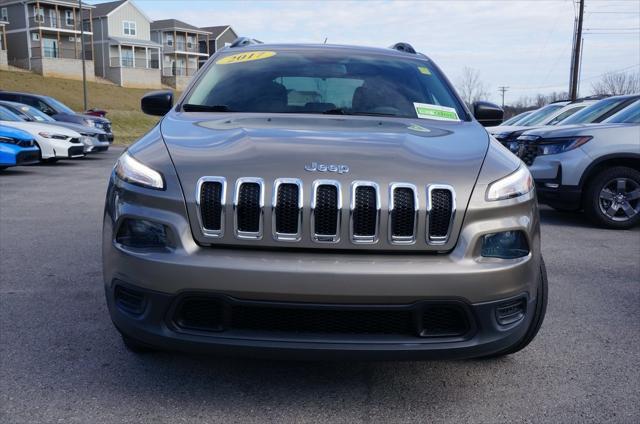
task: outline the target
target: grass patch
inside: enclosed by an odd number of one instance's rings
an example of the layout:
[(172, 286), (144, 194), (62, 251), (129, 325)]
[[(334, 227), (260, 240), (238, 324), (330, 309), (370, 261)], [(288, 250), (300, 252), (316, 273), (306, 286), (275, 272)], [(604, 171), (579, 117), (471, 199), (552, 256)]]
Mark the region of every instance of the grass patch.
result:
[[(88, 107), (102, 109), (108, 112), (107, 116), (112, 122), (116, 144), (131, 144), (150, 129), (160, 118), (143, 114), (140, 110), (140, 100), (144, 94), (151, 90), (127, 88), (114, 85), (89, 82), (87, 85)], [(83, 93), (82, 82), (78, 81), (44, 77), (33, 73), (0, 71), (0, 89), (10, 91), (20, 91), (47, 95), (55, 98), (77, 111), (83, 111)]]

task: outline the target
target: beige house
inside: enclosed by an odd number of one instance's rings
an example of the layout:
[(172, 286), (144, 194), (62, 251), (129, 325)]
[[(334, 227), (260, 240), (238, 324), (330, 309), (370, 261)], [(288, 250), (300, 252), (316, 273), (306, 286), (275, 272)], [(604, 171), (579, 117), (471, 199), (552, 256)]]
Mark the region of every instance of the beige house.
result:
[(175, 88), (180, 91), (184, 90), (201, 65), (209, 58), (208, 45), (204, 44), (200, 45), (200, 41), (206, 40), (209, 36), (209, 32), (175, 19), (168, 19), (151, 22), (151, 40), (162, 45), (162, 58), (160, 62), (162, 73), (162, 83)]
[(97, 4), (91, 16), (94, 30), (95, 74), (112, 81), (120, 86), (142, 88), (161, 88), (161, 72), (160, 68), (161, 44), (151, 41), (151, 20), (130, 0), (120, 0), (111, 2)]
[[(0, 16), (2, 31), (2, 46), (6, 54), (8, 64), (33, 71), (45, 76), (75, 79), (82, 79), (82, 68), (81, 63), (82, 47), (81, 32), (82, 16), (76, 0), (0, 0)], [(87, 73), (91, 78), (94, 73), (92, 42), (93, 34), (89, 19), (84, 29), (85, 58)], [(91, 16), (94, 7), (83, 3), (83, 13), (87, 16)]]

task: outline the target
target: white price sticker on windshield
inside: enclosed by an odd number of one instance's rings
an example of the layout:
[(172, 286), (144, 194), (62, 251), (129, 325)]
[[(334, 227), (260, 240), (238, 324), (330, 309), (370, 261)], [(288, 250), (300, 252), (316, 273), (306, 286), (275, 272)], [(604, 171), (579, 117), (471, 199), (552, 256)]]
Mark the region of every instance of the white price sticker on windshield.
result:
[(414, 102), (414, 105), (417, 116), (422, 119), (432, 119), (439, 120), (456, 121), (460, 121), (456, 109), (449, 107), (442, 106), (438, 105), (419, 103)]

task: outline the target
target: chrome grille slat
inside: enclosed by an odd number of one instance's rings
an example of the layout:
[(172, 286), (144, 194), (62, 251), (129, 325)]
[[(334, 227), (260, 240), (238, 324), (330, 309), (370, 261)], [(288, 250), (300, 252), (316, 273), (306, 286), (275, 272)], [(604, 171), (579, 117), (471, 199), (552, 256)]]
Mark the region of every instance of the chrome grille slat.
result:
[(351, 241), (356, 244), (367, 243), (373, 244), (378, 242), (379, 232), (380, 211), (381, 207), (379, 186), (375, 182), (365, 181), (354, 181), (351, 186), (350, 223), (350, 233)]
[(312, 240), (323, 243), (337, 243), (340, 239), (340, 231), (342, 204), (341, 184), (337, 181), (331, 180), (316, 180), (313, 184), (311, 204), (311, 224)]
[(389, 239), (392, 244), (413, 244), (416, 240), (419, 207), (417, 189), (415, 185), (404, 183), (391, 183), (389, 191), (389, 223), (388, 227), (389, 235)]
[(196, 189), (196, 199), (198, 218), (204, 235), (208, 237), (218, 238), (223, 237), (224, 232), (226, 197), (226, 178), (218, 176), (206, 176), (199, 179)]
[(429, 245), (441, 245), (447, 242), (451, 231), (455, 215), (456, 208), (455, 199), (455, 192), (452, 186), (441, 184), (433, 184), (427, 186), (427, 235), (426, 240)]
[(302, 234), (303, 188), (301, 180), (290, 178), (278, 178), (274, 183), (272, 209), (272, 232), (274, 240), (285, 241), (300, 241)]
[(236, 237), (240, 239), (262, 239), (263, 233), (264, 193), (264, 182), (262, 178), (248, 177), (237, 179), (236, 183), (233, 206), (234, 206), (234, 228)]

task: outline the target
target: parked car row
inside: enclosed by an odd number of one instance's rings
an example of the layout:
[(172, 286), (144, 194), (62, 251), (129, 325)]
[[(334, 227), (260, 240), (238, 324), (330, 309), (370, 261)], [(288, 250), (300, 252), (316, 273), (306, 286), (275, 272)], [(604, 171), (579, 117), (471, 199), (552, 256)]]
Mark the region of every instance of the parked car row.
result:
[[(0, 167), (25, 165), (40, 161), (54, 162), (60, 159), (72, 159), (84, 157), (88, 153), (106, 151), (114, 139), (110, 121), (103, 114), (89, 115), (77, 113), (56, 99), (47, 96), (25, 93), (0, 91), (0, 143), (2, 150)], [(37, 152), (34, 160), (33, 150)]]
[[(588, 100), (588, 106), (577, 106), (586, 102), (553, 103), (518, 119), (487, 130), (499, 141), (528, 165), (535, 182), (539, 200), (558, 210), (567, 211), (582, 210), (595, 223), (608, 228), (625, 229), (640, 224), (640, 94), (610, 97), (596, 101)], [(569, 111), (572, 105), (579, 110), (558, 121), (553, 121), (563, 113)]]

